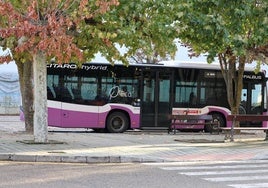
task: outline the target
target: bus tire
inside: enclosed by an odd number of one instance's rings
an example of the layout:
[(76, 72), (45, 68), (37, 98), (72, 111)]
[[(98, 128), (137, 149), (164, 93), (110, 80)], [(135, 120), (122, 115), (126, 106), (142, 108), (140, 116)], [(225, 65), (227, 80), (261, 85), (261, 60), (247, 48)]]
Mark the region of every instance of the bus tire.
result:
[[(219, 127), (226, 127), (225, 119), (224, 119), (223, 115), (222, 115), (219, 113), (212, 113), (209, 115), (212, 115), (213, 119), (213, 121), (218, 121), (219, 123)], [(219, 130), (214, 126), (211, 126), (207, 125), (205, 127), (205, 132), (214, 132)]]
[(129, 126), (129, 120), (127, 116), (122, 112), (113, 112), (108, 116), (106, 126), (108, 132), (113, 133), (121, 133), (127, 130)]

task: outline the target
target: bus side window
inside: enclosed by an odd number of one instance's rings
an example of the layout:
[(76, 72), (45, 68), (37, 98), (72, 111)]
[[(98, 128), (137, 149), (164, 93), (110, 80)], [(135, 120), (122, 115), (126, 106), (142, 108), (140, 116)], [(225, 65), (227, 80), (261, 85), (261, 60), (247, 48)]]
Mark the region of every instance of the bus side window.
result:
[(55, 99), (59, 101), (61, 100), (62, 96), (62, 95), (61, 91), (59, 87), (55, 85), (53, 85), (53, 87), (55, 94)]
[(62, 94), (63, 92), (63, 95), (62, 100), (66, 102), (71, 102), (73, 98), (68, 88), (67, 87), (63, 87)]
[(81, 90), (80, 90), (77, 88), (73, 88), (72, 90), (74, 101), (80, 104), (82, 104), (84, 101), (81, 95)]
[(80, 93), (81, 92), (77, 89), (76, 88), (72, 88), (73, 98), (76, 99), (80, 99), (81, 98)]
[(189, 105), (192, 106), (196, 105), (197, 99), (197, 98), (194, 92), (191, 92), (189, 98)]
[(55, 98), (50, 88), (47, 86), (47, 99), (50, 99), (51, 100)]

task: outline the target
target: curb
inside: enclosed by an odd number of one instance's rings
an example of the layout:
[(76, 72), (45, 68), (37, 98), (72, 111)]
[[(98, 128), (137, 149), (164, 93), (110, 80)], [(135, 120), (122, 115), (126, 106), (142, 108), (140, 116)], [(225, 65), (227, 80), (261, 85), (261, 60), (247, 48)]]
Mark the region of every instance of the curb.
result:
[(47, 155), (30, 155), (10, 154), (0, 154), (0, 161), (7, 161), (28, 162), (45, 162), (66, 163), (146, 163), (161, 162), (165, 162), (165, 160), (160, 160), (145, 158), (130, 157), (112, 156), (105, 156), (101, 157), (93, 156), (63, 156), (55, 155), (51, 156)]

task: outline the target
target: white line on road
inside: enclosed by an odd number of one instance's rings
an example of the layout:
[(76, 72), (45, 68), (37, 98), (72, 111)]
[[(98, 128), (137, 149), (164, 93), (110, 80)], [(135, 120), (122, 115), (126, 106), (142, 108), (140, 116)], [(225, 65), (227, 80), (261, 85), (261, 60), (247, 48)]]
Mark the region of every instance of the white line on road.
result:
[(179, 174), (187, 175), (191, 176), (195, 176), (212, 175), (217, 175), (222, 174), (220, 175), (227, 174), (248, 174), (263, 173), (268, 172), (268, 168), (267, 170), (240, 170), (224, 171), (212, 171), (204, 172), (206, 171), (198, 172), (179, 172)]
[(212, 169), (230, 169), (247, 168), (264, 168), (268, 167), (268, 164), (258, 164), (250, 165), (244, 164), (246, 165), (237, 165), (227, 166), (229, 165), (225, 166), (221, 165), (217, 166), (185, 166), (181, 167), (183, 166), (177, 167), (160, 167), (161, 169), (166, 170), (198, 170), (209, 169), (207, 170)]
[(267, 179), (268, 181), (268, 176), (263, 176), (259, 175), (261, 176), (241, 176), (229, 177), (231, 176), (225, 177), (220, 177), (206, 178), (202, 178), (202, 179), (214, 182), (221, 182), (234, 181), (238, 181), (251, 180), (249, 181), (256, 180), (265, 180)]
[(230, 186), (236, 188), (267, 188), (268, 187), (268, 183), (258, 183), (254, 184), (232, 184), (227, 186)]

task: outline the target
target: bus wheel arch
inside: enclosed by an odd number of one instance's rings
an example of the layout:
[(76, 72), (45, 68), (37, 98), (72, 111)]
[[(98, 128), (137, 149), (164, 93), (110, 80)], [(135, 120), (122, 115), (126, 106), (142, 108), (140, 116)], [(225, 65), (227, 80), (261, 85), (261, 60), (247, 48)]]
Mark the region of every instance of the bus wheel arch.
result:
[(130, 120), (129, 116), (126, 112), (118, 110), (114, 110), (109, 113), (106, 120), (106, 128), (108, 132), (113, 133), (122, 133), (126, 131), (130, 126)]
[[(226, 120), (223, 114), (219, 112), (210, 112), (209, 115), (212, 115), (213, 119), (213, 121), (218, 121), (219, 123), (219, 127), (226, 127)], [(206, 133), (207, 132), (211, 132), (218, 131), (215, 127), (212, 127), (208, 125), (206, 125), (204, 129)]]

